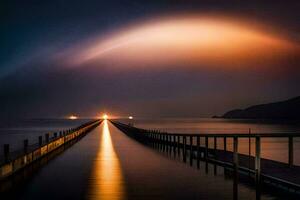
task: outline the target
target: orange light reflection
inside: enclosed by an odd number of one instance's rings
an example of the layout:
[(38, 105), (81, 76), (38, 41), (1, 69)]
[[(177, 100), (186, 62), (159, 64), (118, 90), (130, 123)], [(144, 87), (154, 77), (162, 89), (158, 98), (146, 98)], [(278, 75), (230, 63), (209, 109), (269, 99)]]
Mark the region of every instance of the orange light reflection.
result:
[(113, 200), (119, 200), (124, 199), (125, 194), (123, 186), (124, 186), (122, 173), (119, 161), (114, 149), (111, 138), (111, 134), (108, 125), (108, 121), (104, 120), (102, 123), (102, 129), (100, 146), (97, 157), (95, 161), (95, 164), (91, 179), (91, 188), (88, 195), (90, 199)]

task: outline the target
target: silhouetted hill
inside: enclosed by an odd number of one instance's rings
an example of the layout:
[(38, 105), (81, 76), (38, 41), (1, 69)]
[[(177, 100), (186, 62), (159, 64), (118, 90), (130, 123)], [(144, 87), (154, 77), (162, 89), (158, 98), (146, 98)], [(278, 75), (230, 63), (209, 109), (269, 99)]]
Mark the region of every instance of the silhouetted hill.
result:
[(224, 114), (221, 118), (231, 118), (252, 119), (300, 119), (300, 96), (284, 101), (266, 104), (257, 105), (249, 107), (245, 109), (238, 109), (232, 110)]

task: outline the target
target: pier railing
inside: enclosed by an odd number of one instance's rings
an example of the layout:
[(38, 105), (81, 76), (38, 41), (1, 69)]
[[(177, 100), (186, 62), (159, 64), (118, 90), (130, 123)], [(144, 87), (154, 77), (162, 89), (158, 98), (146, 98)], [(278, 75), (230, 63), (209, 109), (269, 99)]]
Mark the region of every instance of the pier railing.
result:
[(101, 120), (95, 120), (88, 122), (75, 128), (65, 130), (58, 132), (53, 133), (52, 138), (49, 133), (45, 134), (45, 137), (39, 136), (36, 144), (28, 145), (28, 141), (27, 139), (23, 141), (23, 148), (15, 151), (10, 152), (10, 148), (9, 144), (4, 144), (3, 149), (4, 152), (2, 157), (0, 157), (0, 180), (4, 179), (12, 175), (16, 172), (30, 164), (35, 161), (38, 160), (63, 145), (68, 143), (73, 140), (82, 136), (101, 123)]
[[(188, 156), (190, 160), (191, 165), (194, 159), (196, 159), (198, 168), (200, 164), (200, 160), (204, 160), (206, 163), (206, 168), (209, 161), (232, 169), (233, 173), (233, 178), (237, 186), (237, 178), (239, 172), (245, 172), (254, 178), (256, 187), (256, 199), (260, 199), (261, 183), (270, 183), (273, 185), (286, 188), (289, 191), (293, 191), (298, 194), (300, 194), (300, 180), (295, 177), (300, 178), (300, 166), (294, 166), (294, 138), (300, 137), (300, 133), (260, 134), (191, 134), (169, 133), (165, 133), (154, 130), (149, 130), (138, 128), (115, 121), (111, 122), (123, 132), (129, 136), (141, 142), (152, 145), (156, 148), (166, 151), (172, 152), (182, 157), (183, 161), (186, 162)], [(283, 163), (271, 160), (261, 158), (261, 138), (288, 138), (288, 163)], [(251, 138), (255, 140), (255, 155), (251, 156), (243, 155), (238, 152), (239, 138)], [(272, 173), (262, 173), (262, 162), (267, 166), (272, 168)], [(233, 150), (229, 152), (227, 142), (228, 139), (232, 139), (233, 143)], [(218, 139), (223, 141), (223, 149), (217, 149), (217, 143)], [(209, 139), (213, 139), (213, 148), (209, 148)], [(204, 139), (204, 146), (200, 144)]]

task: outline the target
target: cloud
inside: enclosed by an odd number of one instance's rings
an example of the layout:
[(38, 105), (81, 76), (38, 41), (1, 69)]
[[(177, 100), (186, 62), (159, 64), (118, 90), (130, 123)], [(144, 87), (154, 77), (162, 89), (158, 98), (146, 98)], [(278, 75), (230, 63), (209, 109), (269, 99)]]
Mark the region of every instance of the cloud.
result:
[(121, 68), (128, 68), (145, 66), (153, 68), (158, 67), (166, 68), (181, 64), (188, 68), (193, 68), (203, 66), (207, 66), (211, 68), (231, 68), (231, 69), (252, 67), (258, 65), (262, 68), (271, 66), (285, 61), (291, 57), (295, 57), (299, 55), (299, 44), (296, 42), (275, 32), (277, 31), (262, 28), (263, 26), (254, 26), (244, 21), (239, 21), (228, 18), (213, 16), (173, 16), (139, 24), (128, 27), (124, 30), (110, 34), (103, 38), (90, 40), (92, 43), (80, 45), (76, 50), (72, 49), (72, 53), (66, 57), (66, 62), (70, 67), (75, 66), (83, 66), (89, 63), (97, 64), (101, 65), (101, 62), (109, 62), (113, 66)]

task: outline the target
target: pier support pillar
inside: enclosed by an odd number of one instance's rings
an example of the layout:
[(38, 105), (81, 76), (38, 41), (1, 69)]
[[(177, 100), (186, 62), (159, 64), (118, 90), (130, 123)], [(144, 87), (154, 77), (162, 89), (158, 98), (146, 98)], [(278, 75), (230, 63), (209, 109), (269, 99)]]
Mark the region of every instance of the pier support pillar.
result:
[(206, 163), (205, 161), (205, 170), (207, 174), (208, 172), (208, 138), (209, 137), (205, 136), (205, 151), (204, 155)]
[(200, 136), (197, 136), (197, 140), (196, 138), (197, 142), (196, 140), (197, 145), (196, 143), (197, 147), (197, 168), (200, 168)]
[(289, 155), (288, 159), (289, 158), (288, 162), (290, 167), (294, 166), (293, 165), (294, 154), (293, 149), (293, 137), (290, 136), (288, 140), (288, 147), (289, 145), (288, 149)]
[(205, 136), (205, 154), (204, 154), (206, 161), (208, 158), (208, 138), (209, 137)]
[(172, 142), (174, 157), (176, 154), (176, 136), (174, 135), (172, 135)]
[(193, 161), (193, 136), (190, 136), (190, 164), (192, 167)]
[(216, 158), (217, 150), (217, 137), (214, 137), (214, 154), (216, 155), (214, 155)]
[(168, 144), (169, 148), (168, 151), (169, 149), (169, 154), (171, 154), (172, 150), (172, 138), (170, 134), (168, 134)]
[(183, 161), (186, 162), (186, 136), (183, 136)]
[(261, 152), (261, 141), (260, 137), (256, 137), (256, 141), (255, 143), (256, 147), (255, 158), (255, 173), (256, 189), (256, 200), (260, 200), (260, 195), (261, 173), (261, 158), (260, 160), (261, 154), (260, 156)]
[(238, 170), (239, 166), (238, 159), (238, 137), (234, 137), (233, 140), (233, 155), (234, 171), (234, 179), (233, 196), (234, 198), (233, 199), (237, 200), (238, 198)]
[(164, 134), (163, 135), (163, 140), (164, 146), (163, 151), (166, 151), (167, 146), (166, 145), (166, 136), (168, 135)]
[(177, 135), (177, 151), (179, 157), (180, 155), (180, 137), (181, 136)]
[[(217, 137), (214, 137), (214, 158), (217, 159)], [(217, 166), (218, 165), (214, 164), (214, 173), (216, 176), (217, 172)]]

